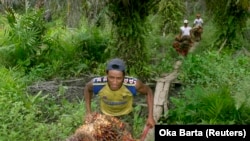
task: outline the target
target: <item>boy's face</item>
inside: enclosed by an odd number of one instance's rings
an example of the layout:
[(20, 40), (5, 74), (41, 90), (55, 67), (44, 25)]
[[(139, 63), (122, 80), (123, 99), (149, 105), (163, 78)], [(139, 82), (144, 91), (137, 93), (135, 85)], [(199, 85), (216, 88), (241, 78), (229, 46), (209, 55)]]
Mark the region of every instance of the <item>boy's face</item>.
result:
[(124, 75), (122, 71), (114, 70), (110, 70), (107, 72), (107, 76), (108, 84), (109, 86), (112, 91), (115, 91), (121, 88), (122, 85), (124, 80)]

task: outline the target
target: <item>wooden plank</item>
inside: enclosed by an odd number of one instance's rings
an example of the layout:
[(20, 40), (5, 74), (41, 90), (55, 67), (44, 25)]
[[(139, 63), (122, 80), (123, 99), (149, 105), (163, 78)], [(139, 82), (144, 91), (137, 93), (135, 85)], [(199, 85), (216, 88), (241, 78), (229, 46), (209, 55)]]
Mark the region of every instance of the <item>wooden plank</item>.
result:
[(169, 88), (170, 84), (169, 83), (165, 83), (164, 87), (161, 89), (163, 89), (159, 94), (158, 98), (157, 99), (157, 103), (155, 104), (159, 105), (163, 105), (163, 104), (165, 100), (167, 95), (167, 91)]
[(156, 85), (156, 87), (154, 97), (154, 104), (157, 105), (158, 105), (159, 101), (158, 103), (159, 100), (159, 97), (161, 93), (163, 85), (165, 84), (161, 82), (158, 82)]
[(168, 109), (168, 103), (169, 103), (167, 99), (164, 103), (163, 108), (164, 113), (167, 113)]
[(155, 121), (158, 121), (160, 118), (163, 111), (163, 106), (157, 106), (159, 105), (156, 106), (155, 104), (154, 109), (154, 114), (155, 112), (154, 116), (153, 114)]

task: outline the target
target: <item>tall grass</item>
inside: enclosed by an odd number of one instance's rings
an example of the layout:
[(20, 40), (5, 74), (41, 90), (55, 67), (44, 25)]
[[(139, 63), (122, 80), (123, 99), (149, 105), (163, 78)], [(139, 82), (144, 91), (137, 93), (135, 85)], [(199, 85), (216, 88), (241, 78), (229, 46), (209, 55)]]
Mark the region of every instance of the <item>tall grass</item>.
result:
[(26, 93), (26, 87), (25, 80), (23, 80), (23, 73), (18, 72), (14, 69), (10, 70), (0, 66), (0, 108), (1, 112), (0, 119), (0, 140), (10, 140), (14, 141), (17, 140), (21, 141), (32, 140), (44, 140), (42, 141), (51, 140), (63, 140), (73, 132), (75, 128), (82, 124), (82, 119), (84, 111), (83, 107), (83, 103), (80, 101), (76, 103), (70, 103), (62, 98), (60, 102), (56, 102), (53, 98), (45, 96), (38, 94), (35, 96), (30, 95)]

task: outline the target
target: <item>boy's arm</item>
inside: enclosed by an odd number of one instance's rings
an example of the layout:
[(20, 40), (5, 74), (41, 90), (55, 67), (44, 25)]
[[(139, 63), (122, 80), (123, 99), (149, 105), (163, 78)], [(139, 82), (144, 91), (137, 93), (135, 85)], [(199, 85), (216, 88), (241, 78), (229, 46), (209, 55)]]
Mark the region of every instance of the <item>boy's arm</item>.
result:
[(139, 80), (137, 80), (136, 84), (136, 88), (139, 93), (141, 94), (145, 94), (146, 96), (147, 103), (148, 107), (148, 116), (147, 125), (151, 127), (151, 128), (154, 127), (155, 123), (155, 121), (153, 115), (153, 109), (154, 99), (152, 89), (148, 86), (143, 83)]
[(94, 82), (90, 81), (85, 85), (83, 92), (84, 97), (85, 101), (85, 105), (86, 115), (91, 114), (92, 110), (91, 112), (91, 102), (93, 91), (93, 83)]

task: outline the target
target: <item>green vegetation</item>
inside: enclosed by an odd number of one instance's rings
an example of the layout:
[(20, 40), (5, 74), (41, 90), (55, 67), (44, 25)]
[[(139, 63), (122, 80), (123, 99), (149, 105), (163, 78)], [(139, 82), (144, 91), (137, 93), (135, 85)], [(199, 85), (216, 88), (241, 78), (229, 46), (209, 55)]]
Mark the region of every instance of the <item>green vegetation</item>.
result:
[[(70, 102), (64, 95), (64, 86), (60, 87), (57, 95), (43, 94), (39, 92), (35, 95), (28, 93), (27, 87), (34, 82), (56, 79), (80, 78), (85, 75), (103, 75), (106, 60), (115, 56), (127, 59), (130, 67), (130, 75), (137, 76), (145, 81), (150, 82), (160, 77), (162, 74), (172, 72), (174, 63), (177, 59), (183, 61), (178, 78), (184, 85), (177, 95), (170, 97), (171, 108), (160, 120), (160, 124), (250, 124), (250, 99), (249, 88), (250, 75), (249, 36), (250, 22), (249, 13), (246, 9), (250, 4), (246, 0), (232, 1), (223, 1), (214, 10), (212, 5), (216, 5), (216, 1), (208, 4), (208, 11), (201, 11), (202, 17), (205, 21), (204, 32), (196, 50), (185, 58), (177, 54), (172, 46), (175, 35), (182, 23), (183, 18), (187, 18), (192, 21), (198, 9), (199, 4), (197, 0), (190, 1), (191, 8), (180, 1), (172, 0), (155, 1), (151, 0), (146, 1), (142, 4), (138, 3), (130, 4), (128, 0), (118, 1), (109, 5), (101, 2), (95, 5), (89, 1), (85, 1), (81, 4), (87, 9), (78, 20), (67, 19), (67, 15), (74, 10), (69, 3), (63, 3), (63, 1), (56, 0), (51, 3), (54, 14), (58, 19), (53, 18), (52, 22), (46, 22), (43, 18), (44, 9), (38, 9), (32, 8), (32, 3), (21, 4), (20, 9), (15, 5), (11, 8), (2, 9), (0, 19), (0, 107), (1, 111), (0, 120), (0, 140), (21, 141), (27, 141), (31, 140), (46, 141), (64, 140), (72, 134), (82, 123), (84, 116), (84, 99), (78, 99)], [(144, 127), (145, 118), (140, 115), (143, 107), (137, 105), (134, 114), (135, 123), (133, 127), (138, 138)], [(65, 21), (80, 21), (76, 25), (72, 23), (68, 26)], [(240, 16), (235, 16), (232, 9), (232, 5)], [(89, 12), (98, 7), (97, 11), (91, 13)], [(13, 4), (18, 4), (18, 1), (12, 0)], [(129, 6), (136, 6), (131, 10)], [(97, 106), (94, 102), (93, 108)]]
[(182, 70), (178, 78), (187, 85), (182, 91), (179, 97), (172, 97), (170, 98), (175, 108), (169, 111), (167, 121), (168, 124), (249, 124), (250, 111), (250, 107), (249, 103), (250, 99), (249, 88), (249, 74), (250, 64), (249, 66), (250, 56), (241, 55), (233, 57), (229, 54), (219, 54), (213, 51), (207, 51), (200, 54), (194, 55), (192, 54), (187, 57), (182, 67)]
[(1, 125), (0, 140), (60, 140), (67, 137), (69, 133), (80, 125), (82, 121), (84, 110), (82, 101), (75, 103), (70, 103), (65, 99), (62, 98), (57, 104), (54, 97), (43, 96), (39, 93), (35, 96), (29, 95), (25, 90), (26, 86), (24, 77), (24, 73), (19, 72), (15, 69), (7, 69), (1, 66), (0, 71), (0, 88), (1, 86), (0, 95), (0, 102), (1, 112), (0, 121)]
[(211, 14), (212, 15), (210, 15), (214, 23), (214, 24), (217, 28), (217, 34), (218, 34), (216, 43), (222, 45), (220, 44), (224, 44), (230, 47), (235, 48), (237, 44), (238, 41), (243, 38), (243, 31), (246, 26), (246, 21), (248, 20), (249, 14), (248, 10), (249, 8), (249, 0), (241, 0), (237, 1), (233, 0), (222, 0), (219, 2), (216, 0), (206, 0), (207, 2), (207, 7)]

